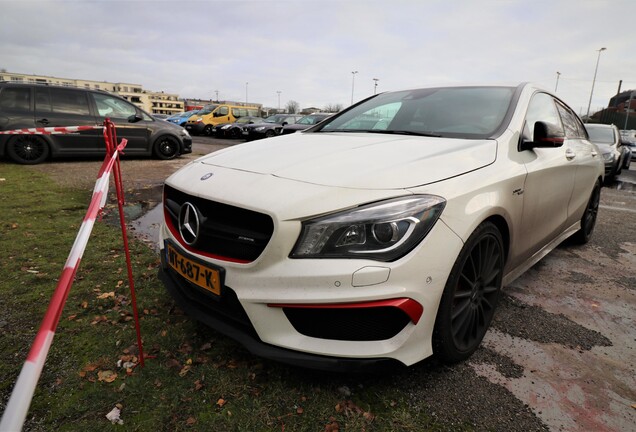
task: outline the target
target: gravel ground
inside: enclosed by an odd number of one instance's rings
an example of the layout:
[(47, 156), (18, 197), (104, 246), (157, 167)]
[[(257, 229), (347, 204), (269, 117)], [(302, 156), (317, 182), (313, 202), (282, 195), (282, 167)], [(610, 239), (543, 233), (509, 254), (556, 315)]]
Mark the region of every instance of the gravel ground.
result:
[[(630, 185), (617, 190), (615, 185), (603, 189), (597, 228), (591, 243), (583, 247), (562, 245), (507, 288), (483, 345), (468, 362), (449, 367), (427, 360), (411, 368), (380, 380), (402, 387), (412, 401), (413, 410), (424, 407), (449, 430), (463, 430), (468, 426), (478, 430), (514, 431), (581, 430), (628, 431), (633, 429), (636, 422), (636, 382), (634, 376), (636, 353), (635, 325), (636, 305), (636, 193)], [(146, 159), (122, 160), (122, 171), (131, 219), (145, 212), (160, 202), (162, 182), (168, 175), (198, 156), (235, 144), (231, 141), (195, 137), (194, 153), (168, 162)], [(31, 167), (46, 173), (61, 184), (92, 190), (100, 161), (63, 161)], [(633, 168), (627, 175), (636, 182), (636, 172)], [(353, 389), (359, 383), (353, 378), (348, 385)], [(111, 193), (111, 208), (115, 202)]]

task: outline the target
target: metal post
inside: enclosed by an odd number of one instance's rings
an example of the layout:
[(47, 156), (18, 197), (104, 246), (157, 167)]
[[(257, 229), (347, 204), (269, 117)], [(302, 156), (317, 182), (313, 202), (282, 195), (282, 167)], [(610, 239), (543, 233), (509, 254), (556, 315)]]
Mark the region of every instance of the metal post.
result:
[(374, 84), (374, 95), (376, 94), (377, 90), (378, 83), (379, 79), (375, 78), (373, 78)]
[(595, 70), (589, 101), (587, 111), (586, 119), (586, 123), (590, 122), (589, 121), (590, 110), (591, 104), (594, 88), (599, 63), (600, 59), (601, 52), (607, 49), (603, 47), (598, 50), (598, 55)]
[(631, 107), (631, 103), (634, 95), (634, 91), (633, 90), (630, 94), (630, 97), (627, 106), (626, 110), (625, 123), (623, 130), (627, 130), (628, 121), (629, 115), (629, 111)]
[(561, 73), (557, 71), (556, 73), (557, 75), (555, 89), (555, 94), (557, 91), (559, 80)]
[(279, 90), (277, 91), (278, 97), (278, 111), (280, 111), (280, 97), (281, 91)]
[(248, 82), (246, 82), (245, 84), (246, 102), (246, 106), (248, 102)]
[(352, 71), (352, 86), (351, 101), (351, 105), (353, 105), (354, 92), (354, 88), (355, 76), (358, 72), (359, 71)]

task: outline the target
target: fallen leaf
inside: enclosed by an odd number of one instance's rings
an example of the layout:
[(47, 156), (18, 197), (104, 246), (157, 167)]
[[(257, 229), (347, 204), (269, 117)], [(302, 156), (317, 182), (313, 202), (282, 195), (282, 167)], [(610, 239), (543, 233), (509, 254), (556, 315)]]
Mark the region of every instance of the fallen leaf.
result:
[(115, 298), (115, 293), (113, 292), (106, 292), (108, 293), (104, 293), (96, 297), (99, 299)]
[(190, 426), (194, 425), (197, 421), (194, 417), (190, 417), (186, 420), (186, 424)]
[(217, 402), (216, 403), (217, 406), (222, 407), (228, 402), (222, 398), (219, 398)]
[(296, 411), (296, 413), (300, 415), (301, 413), (302, 415), (304, 411), (302, 407), (298, 407)]
[(116, 424), (123, 425), (124, 423), (122, 419), (120, 417), (121, 411), (118, 407), (114, 407), (106, 416), (107, 419), (111, 421), (112, 424)]
[(107, 371), (99, 371), (98, 374), (98, 380), (101, 381), (105, 382), (110, 383), (116, 380), (118, 374), (114, 372), (109, 370), (105, 370)]
[(197, 391), (201, 389), (202, 387), (203, 389), (203, 384), (199, 381), (201, 380), (196, 380), (194, 384), (195, 384), (195, 391)]
[(179, 373), (179, 376), (183, 377), (190, 371), (192, 366), (188, 365), (187, 365), (183, 367)]

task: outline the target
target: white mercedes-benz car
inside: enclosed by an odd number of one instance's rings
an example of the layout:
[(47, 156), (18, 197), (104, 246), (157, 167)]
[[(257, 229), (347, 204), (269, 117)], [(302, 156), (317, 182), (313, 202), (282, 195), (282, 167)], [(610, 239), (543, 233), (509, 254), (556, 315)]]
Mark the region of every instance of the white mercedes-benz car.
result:
[(257, 355), (300, 366), (334, 370), (365, 370), (382, 366), (411, 365), (433, 354), (448, 364), (466, 359), (477, 349), (493, 318), (501, 289), (570, 236), (580, 243), (588, 242), (595, 225), (604, 171), (602, 158), (576, 114), (556, 96), (529, 83), (516, 86), (458, 86), (387, 92), (368, 98), (304, 132), (231, 147), (193, 161), (166, 180), (163, 199), (164, 217), (160, 238), (162, 265), (159, 276), (180, 306), (195, 318), (236, 340)]

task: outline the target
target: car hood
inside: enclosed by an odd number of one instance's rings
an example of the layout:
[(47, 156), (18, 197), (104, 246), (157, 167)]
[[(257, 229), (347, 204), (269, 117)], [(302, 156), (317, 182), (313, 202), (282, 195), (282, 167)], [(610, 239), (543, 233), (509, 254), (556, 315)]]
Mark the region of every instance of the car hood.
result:
[(200, 163), (325, 186), (362, 189), (400, 189), (424, 185), (460, 175), (493, 163), (496, 157), (497, 144), (496, 140), (474, 140), (420, 137), (359, 133), (312, 133), (282, 136), (261, 142), (241, 144), (199, 159)]

